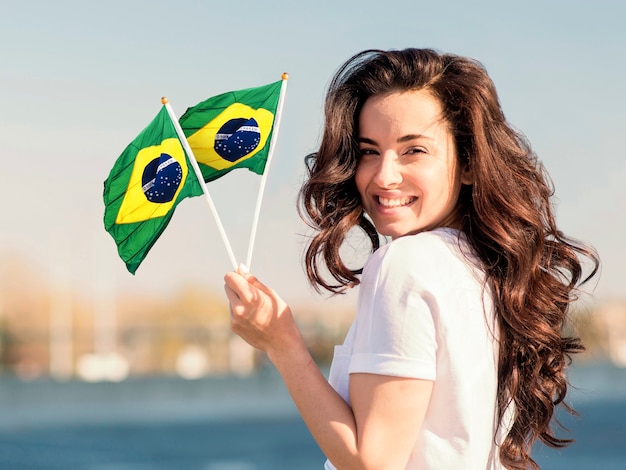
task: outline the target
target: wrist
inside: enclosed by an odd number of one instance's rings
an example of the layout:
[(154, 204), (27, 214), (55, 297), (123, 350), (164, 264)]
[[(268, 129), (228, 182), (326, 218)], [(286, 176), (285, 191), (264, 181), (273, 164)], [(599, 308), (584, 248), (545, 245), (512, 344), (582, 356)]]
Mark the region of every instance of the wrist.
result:
[(304, 367), (312, 358), (301, 334), (296, 327), (291, 334), (283, 336), (278, 344), (273, 345), (265, 351), (269, 359), (279, 371), (285, 367), (294, 366)]

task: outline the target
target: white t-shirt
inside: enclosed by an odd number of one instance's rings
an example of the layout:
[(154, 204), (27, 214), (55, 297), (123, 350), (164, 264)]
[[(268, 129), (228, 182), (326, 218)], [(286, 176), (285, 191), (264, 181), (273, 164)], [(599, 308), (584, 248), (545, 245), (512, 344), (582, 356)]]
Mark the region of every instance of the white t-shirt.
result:
[[(379, 249), (368, 259), (362, 274), (356, 316), (343, 345), (336, 346), (329, 378), (330, 385), (349, 403), (349, 373), (367, 373), (432, 380), (434, 385), (423, 424), (406, 468), (412, 470), (501, 469), (496, 445), (498, 344), (491, 291), (484, 281), (485, 275), (464, 236), (454, 229), (444, 228), (397, 239)], [(324, 468), (331, 470), (336, 468), (327, 460)]]

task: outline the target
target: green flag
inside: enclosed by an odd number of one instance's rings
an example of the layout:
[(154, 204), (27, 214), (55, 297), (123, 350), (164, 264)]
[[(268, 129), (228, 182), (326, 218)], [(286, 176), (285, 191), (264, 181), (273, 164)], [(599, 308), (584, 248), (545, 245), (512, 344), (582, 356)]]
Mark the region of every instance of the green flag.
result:
[(236, 168), (247, 168), (259, 175), (263, 174), (268, 155), (282, 80), (260, 87), (228, 92), (208, 99), (188, 109), (181, 117), (179, 121), (203, 174), (204, 179), (208, 182), (218, 178)]
[(119, 157), (105, 182), (103, 195), (105, 207), (104, 220), (105, 229), (111, 234), (117, 245), (119, 254), (130, 272), (134, 274), (136, 270), (167, 225), (178, 203), (184, 198), (201, 195), (202, 189), (179, 139), (164, 105), (154, 120), (133, 140)]

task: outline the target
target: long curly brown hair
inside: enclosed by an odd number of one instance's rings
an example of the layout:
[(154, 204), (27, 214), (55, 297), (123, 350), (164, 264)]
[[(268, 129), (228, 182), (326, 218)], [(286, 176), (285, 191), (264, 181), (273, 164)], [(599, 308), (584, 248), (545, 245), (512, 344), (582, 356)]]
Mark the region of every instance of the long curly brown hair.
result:
[[(373, 252), (380, 246), (380, 238), (371, 222), (365, 216), (354, 179), (359, 153), (357, 141), (358, 116), (365, 101), (372, 96), (412, 90), (427, 90), (440, 100), (456, 141), (458, 158), (472, 169), (473, 184), (462, 188), (458, 203), (463, 216), (461, 230), (481, 260), (493, 289), (500, 334), (498, 409), (501, 418), (509, 404), (514, 403), (515, 414), (511, 429), (500, 447), (500, 460), (509, 469), (539, 468), (529, 453), (537, 438), (552, 447), (563, 447), (572, 440), (556, 437), (552, 425), (556, 405), (563, 405), (568, 411), (574, 412), (564, 401), (568, 386), (565, 371), (572, 354), (584, 350), (579, 338), (563, 334), (569, 307), (576, 298), (579, 286), (595, 275), (599, 267), (599, 258), (593, 249), (564, 235), (557, 227), (551, 202), (553, 191), (552, 183), (524, 137), (508, 124), (500, 106), (495, 87), (482, 65), (471, 59), (426, 49), (407, 49), (399, 51), (366, 50), (349, 59), (337, 72), (330, 84), (325, 105), (325, 124), (319, 151), (306, 157), (308, 176), (299, 195), (299, 211), (304, 220), (316, 230), (307, 248), (305, 262), (309, 280), (315, 288), (337, 293), (359, 282), (360, 269), (348, 268), (340, 254), (340, 248), (352, 228), (360, 226), (371, 242)], [(586, 277), (584, 259), (590, 260), (589, 273)]]

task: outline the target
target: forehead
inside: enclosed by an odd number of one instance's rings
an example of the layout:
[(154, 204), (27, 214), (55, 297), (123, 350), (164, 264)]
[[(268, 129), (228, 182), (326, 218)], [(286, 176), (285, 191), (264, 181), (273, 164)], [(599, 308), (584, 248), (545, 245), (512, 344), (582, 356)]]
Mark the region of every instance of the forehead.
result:
[(374, 132), (424, 132), (428, 129), (447, 124), (444, 119), (443, 108), (438, 98), (434, 97), (430, 92), (422, 90), (397, 92), (381, 95), (374, 95), (366, 100), (359, 115), (359, 134)]
[(426, 121), (441, 120), (443, 117), (443, 107), (440, 101), (428, 91), (420, 90), (410, 91), (396, 92), (383, 95), (375, 95), (368, 98), (363, 105), (359, 117), (360, 121), (372, 117), (394, 121), (402, 121), (408, 119), (419, 122)]

